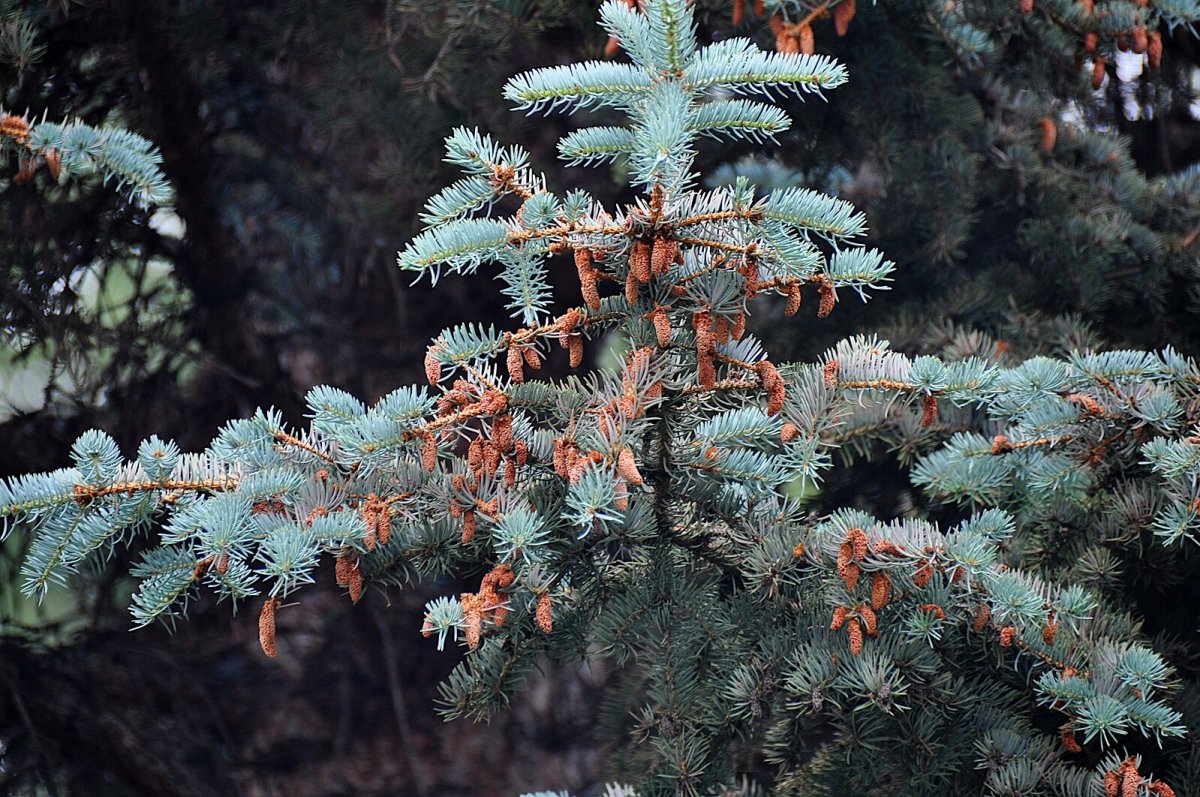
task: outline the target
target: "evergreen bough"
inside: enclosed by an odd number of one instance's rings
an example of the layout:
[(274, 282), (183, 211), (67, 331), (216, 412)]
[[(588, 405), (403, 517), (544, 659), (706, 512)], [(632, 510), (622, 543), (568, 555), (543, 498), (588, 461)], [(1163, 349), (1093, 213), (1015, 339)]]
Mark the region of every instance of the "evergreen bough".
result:
[[(691, 162), (701, 137), (769, 140), (789, 124), (786, 114), (754, 96), (822, 94), (846, 81), (845, 69), (827, 56), (763, 52), (743, 38), (701, 47), (685, 0), (658, 0), (640, 12), (609, 1), (600, 16), (633, 63), (592, 62), (532, 71), (508, 82), (506, 97), (528, 112), (606, 107), (625, 114), (628, 124), (580, 129), (561, 139), (560, 156), (576, 164), (623, 160), (641, 200), (608, 210), (583, 191), (552, 194), (524, 151), (463, 128), (447, 138), (447, 156), (465, 175), (427, 203), (424, 231), (399, 255), (399, 267), (433, 279), (496, 264), (517, 328), (505, 332), (471, 323), (446, 330), (431, 344), (425, 366), (432, 388), (402, 387), (370, 407), (332, 386), (310, 391), (311, 428), (295, 431), (270, 409), (227, 425), (204, 453), (190, 455), (152, 436), (128, 462), (108, 435), (91, 430), (73, 446), (74, 467), (0, 484), (0, 519), (28, 522), (34, 531), (22, 587), (36, 595), (135, 534), (159, 537), (135, 569), (134, 624), (181, 616), (197, 589), (259, 603), (262, 649), (276, 655), (275, 612), (329, 560), (354, 601), (368, 583), (394, 586), (451, 573), (481, 573), (479, 591), (430, 601), (422, 633), (467, 649), (440, 692), (445, 715), (484, 718), (504, 706), (539, 660), (605, 656), (619, 669), (604, 723), (627, 749), (612, 768), (641, 795), (734, 793), (823, 794), (1174, 794), (1131, 747), (1181, 738), (1185, 725), (1168, 698), (1178, 682), (1131, 615), (1104, 593), (1124, 517), (1151, 515), (1161, 545), (1193, 544), (1200, 524), (1200, 429), (1195, 424), (1200, 368), (1177, 353), (1081, 352), (1065, 361), (1040, 358), (1006, 370), (976, 356), (944, 360), (895, 354), (884, 340), (860, 337), (840, 342), (816, 365), (774, 365), (744, 325), (753, 300), (777, 297), (794, 314), (814, 291), (821, 317), (845, 294), (883, 288), (893, 265), (861, 245), (866, 220), (847, 203), (806, 189), (782, 188), (759, 197), (745, 179), (728, 189), (699, 190)], [(884, 521), (849, 507), (818, 520), (791, 494), (833, 466), (831, 452), (883, 438), (910, 458), (934, 423), (969, 429), (916, 464), (915, 482), (972, 510), (944, 527), (916, 517)], [(558, 342), (578, 368), (586, 341), (608, 335), (623, 344), (622, 367), (551, 382), (529, 378)], [(1042, 541), (1058, 512), (1103, 513), (1108, 531), (1048, 554)], [(584, 303), (555, 316), (546, 273), (573, 257)], [(1176, 789), (1196, 786), (1196, 754), (1180, 754)]]
[(107, 183), (110, 179), (134, 201), (143, 206), (168, 203), (171, 195), (167, 181), (159, 167), (163, 158), (149, 141), (136, 133), (111, 126), (95, 127), (77, 121), (62, 123), (30, 120), (27, 116), (6, 112), (0, 107), (0, 155), (17, 158), (18, 170), (12, 178), (17, 184), (31, 181), (42, 168), (55, 183), (63, 177), (99, 173)]
[[(706, 172), (710, 184), (731, 183), (731, 172), (752, 173), (760, 186), (781, 180), (828, 187), (854, 202), (873, 220), (873, 242), (905, 266), (905, 278), (888, 302), (871, 309), (868, 325), (836, 328), (879, 331), (907, 352), (937, 353), (945, 328), (952, 324), (992, 334), (1025, 356), (1043, 347), (1022, 345), (1026, 324), (1039, 315), (1060, 316), (1075, 338), (1090, 336), (1118, 347), (1160, 347), (1166, 341), (1195, 354), (1197, 236), (1200, 229), (1200, 176), (1193, 147), (1172, 148), (1167, 141), (1196, 141), (1193, 101), (1195, 34), (1200, 5), (1129, 0), (990, 0), (979, 2), (856, 3), (852, 0), (765, 0), (756, 15), (744, 9), (739, 30), (773, 34), (776, 49), (815, 48), (843, 59), (855, 78), (849, 92), (796, 124), (772, 159), (740, 158), (734, 167)], [(800, 342), (767, 339), (776, 355), (815, 357), (818, 351)]]

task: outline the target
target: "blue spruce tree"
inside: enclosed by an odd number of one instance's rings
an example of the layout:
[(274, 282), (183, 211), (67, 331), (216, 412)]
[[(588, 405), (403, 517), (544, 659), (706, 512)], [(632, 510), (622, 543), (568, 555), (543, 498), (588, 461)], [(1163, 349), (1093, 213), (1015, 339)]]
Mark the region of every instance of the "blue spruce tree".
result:
[[(702, 188), (692, 160), (703, 137), (768, 141), (790, 125), (771, 95), (823, 96), (848, 78), (828, 56), (765, 52), (744, 38), (701, 47), (686, 0), (658, 0), (637, 11), (616, 0), (602, 6), (602, 23), (630, 59), (538, 69), (510, 80), (505, 97), (526, 112), (606, 108), (625, 123), (577, 129), (558, 142), (561, 158), (573, 164), (621, 163), (641, 197), (628, 207), (605, 207), (582, 190), (552, 193), (524, 150), (462, 128), (447, 138), (447, 157), (465, 176), (427, 202), (422, 233), (399, 255), (398, 265), (421, 278), (495, 269), (514, 321), (507, 331), (471, 323), (444, 330), (427, 349), (428, 387), (401, 387), (370, 406), (330, 386), (309, 393), (310, 428), (289, 429), (271, 409), (228, 424), (199, 455), (151, 436), (128, 461), (104, 432), (87, 432), (73, 446), (74, 468), (14, 479), (0, 486), (0, 519), (32, 529), (23, 588), (36, 595), (138, 534), (156, 542), (135, 568), (134, 625), (181, 617), (199, 589), (256, 606), (264, 653), (287, 655), (287, 634), (275, 628), (286, 601), (330, 565), (350, 596), (452, 573), (477, 575), (479, 590), (430, 601), (421, 632), (438, 646), (459, 645), (464, 656), (440, 690), (445, 716), (483, 718), (504, 707), (541, 659), (607, 658), (619, 674), (607, 707), (619, 746), (608, 794), (1166, 795), (1195, 786), (1198, 756), (1182, 745), (1186, 722), (1171, 700), (1180, 680), (1106, 584), (1124, 551), (1121, 523), (1150, 515), (1154, 545), (1192, 544), (1200, 525), (1200, 434), (1193, 419), (1200, 369), (1179, 354), (1089, 353), (1002, 369), (978, 356), (906, 358), (875, 337), (840, 341), (816, 364), (776, 364), (746, 328), (747, 314), (769, 301), (827, 316), (846, 298), (885, 287), (894, 265), (862, 245), (866, 219), (848, 203), (807, 189)], [(915, 465), (916, 483), (970, 510), (944, 525), (917, 516), (883, 520), (851, 507), (816, 518), (797, 496), (834, 466), (833, 453), (883, 439), (908, 452), (926, 449), (935, 429), (967, 429)], [(534, 373), (561, 348), (573, 369), (602, 338), (620, 350), (620, 366), (548, 382)], [(547, 274), (573, 267), (583, 301), (558, 314)], [(1089, 528), (1069, 548), (1044, 544), (1063, 512)], [(1178, 772), (1172, 782), (1140, 755), (1166, 744)]]

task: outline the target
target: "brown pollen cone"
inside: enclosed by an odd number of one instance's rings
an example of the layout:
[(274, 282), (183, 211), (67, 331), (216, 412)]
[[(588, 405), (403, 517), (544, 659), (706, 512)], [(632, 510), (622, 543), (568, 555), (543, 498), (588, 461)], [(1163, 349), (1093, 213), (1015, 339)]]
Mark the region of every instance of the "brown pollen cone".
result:
[(823, 380), (824, 386), (828, 389), (835, 389), (837, 386), (840, 367), (837, 359), (830, 359), (823, 367)]
[(778, 414), (783, 408), (786, 396), (785, 385), (783, 380), (775, 366), (769, 360), (762, 360), (754, 366), (760, 378), (762, 387), (768, 396), (768, 404), (767, 411), (769, 415)]
[(639, 291), (639, 282), (634, 271), (630, 270), (625, 283), (625, 298), (631, 305), (637, 302)]
[(713, 325), (713, 333), (717, 343), (722, 344), (728, 343), (730, 338), (730, 323), (728, 318), (722, 314), (715, 317)]
[(747, 257), (738, 271), (743, 276), (745, 283), (745, 297), (747, 301), (753, 299), (759, 288), (758, 267), (752, 258)]
[(651, 274), (651, 260), (652, 256), (651, 245), (643, 239), (638, 239), (633, 243), (629, 259), (629, 270), (638, 283), (649, 283)]
[(543, 632), (548, 634), (552, 632), (553, 628), (552, 603), (548, 592), (543, 592), (539, 597), (535, 613), (537, 626)]
[(819, 287), (819, 306), (817, 314), (818, 318), (823, 318), (828, 316), (832, 313), (837, 301), (836, 293), (832, 285), (827, 282), (822, 282)]
[(867, 634), (872, 637), (877, 637), (878, 633), (877, 622), (878, 624), (877, 615), (873, 609), (861, 604), (858, 608), (858, 613), (863, 623), (864, 628)]
[(591, 251), (576, 249), (574, 256), (581, 287), (581, 294), (590, 310), (597, 313), (600, 309), (600, 300), (598, 290), (598, 275), (592, 264), (593, 257)]
[(1094, 59), (1091, 86), (1093, 90), (1099, 90), (1104, 83), (1106, 62), (1103, 55), (1096, 55)]
[(378, 510), (377, 519), (377, 534), (379, 544), (386, 545), (390, 539), (392, 528), (392, 514), (390, 505), (386, 503), (381, 503)]
[(671, 326), (669, 316), (665, 308), (661, 305), (657, 305), (651, 314), (651, 318), (655, 331), (658, 344), (660, 348), (668, 348), (671, 337)]
[(860, 528), (852, 528), (847, 531), (846, 542), (850, 543), (852, 547), (852, 555), (854, 560), (860, 560), (866, 557), (869, 551), (869, 544), (867, 536), (864, 530)]
[(926, 394), (921, 396), (922, 419), (920, 424), (924, 427), (929, 427), (936, 423), (938, 416), (938, 403), (936, 395)]
[(746, 327), (746, 312), (740, 308), (734, 317), (731, 329), (731, 335), (736, 340), (740, 340), (744, 335)]
[(871, 595), (871, 607), (876, 610), (882, 609), (889, 603), (891, 594), (891, 582), (890, 575), (885, 571), (876, 571), (872, 574)]
[(834, 19), (836, 32), (839, 37), (844, 37), (848, 31), (848, 27), (855, 15), (856, 11), (856, 4), (855, 0), (841, 0), (834, 9)]
[(1056, 619), (1052, 614), (1042, 629), (1042, 634), (1043, 642), (1048, 646), (1053, 646), (1059, 627)]
[(1161, 33), (1156, 30), (1150, 32), (1147, 47), (1147, 59), (1149, 68), (1154, 71), (1158, 71), (1161, 67), (1163, 48)]
[(666, 274), (675, 260), (678, 252), (678, 244), (674, 239), (661, 236), (654, 241), (651, 259), (651, 272), (656, 275)]
[(849, 591), (853, 592), (856, 588), (861, 572), (861, 567), (852, 561), (853, 547), (851, 543), (845, 542), (840, 546), (837, 561), (837, 571)]
[(508, 453), (512, 451), (514, 446), (513, 431), (513, 418), (511, 414), (505, 413), (493, 417), (492, 428), (492, 441), (496, 449), (501, 453)]
[(435, 470), (437, 465), (438, 454), (437, 437), (431, 433), (426, 434), (422, 455), (422, 465), (427, 472), (431, 472)]
[(785, 308), (785, 315), (790, 317), (795, 315), (799, 311), (802, 301), (802, 295), (800, 287), (798, 283), (794, 283), (788, 287), (787, 301)]
[(336, 583), (340, 586), (346, 586), (349, 582), (349, 572), (354, 566), (353, 553), (348, 546), (342, 548), (335, 560), (335, 571)]
[(1057, 128), (1053, 120), (1049, 117), (1042, 117), (1039, 121), (1039, 125), (1041, 133), (1040, 148), (1041, 152), (1048, 155), (1054, 148), (1057, 136)]
[(796, 41), (799, 52), (805, 55), (812, 55), (815, 51), (815, 37), (812, 29), (810, 25), (804, 24), (793, 30), (792, 34)]
[(259, 619), (259, 637), (260, 645), (265, 655), (272, 658), (277, 656), (276, 637), (276, 612), (279, 602), (277, 597), (271, 596), (264, 602)]
[(849, 639), (850, 648), (852, 655), (857, 656), (861, 653), (863, 642), (863, 631), (859, 618), (851, 618), (847, 623), (847, 631)]
[(1069, 722), (1062, 726), (1060, 733), (1063, 748), (1069, 753), (1076, 754), (1082, 751), (1082, 747), (1075, 737), (1073, 723)]
[(980, 632), (985, 628), (991, 617), (991, 612), (990, 607), (986, 602), (980, 603), (974, 614), (972, 627), (975, 632)]
[(799, 50), (799, 45), (790, 32), (790, 27), (779, 14), (775, 14), (770, 18), (769, 23), (770, 28), (775, 36), (775, 49), (782, 54), (798, 54)]
[(428, 349), (424, 361), (425, 373), (428, 381), (431, 386), (436, 386), (441, 378), (441, 364), (435, 355), (439, 350), (436, 345), (431, 345)]
[(1142, 779), (1136, 767), (1131, 759), (1126, 759), (1122, 766), (1124, 772), (1121, 787), (1121, 797), (1139, 797), (1139, 788)]
[(1148, 47), (1148, 34), (1144, 27), (1138, 26), (1133, 31), (1131, 49), (1136, 54), (1144, 54)]
[(524, 359), (520, 349), (514, 345), (510, 344), (506, 356), (506, 364), (509, 377), (513, 383), (524, 383)]
[(845, 623), (848, 613), (847, 607), (839, 606), (834, 609), (830, 626), (830, 630), (836, 631), (840, 629)]
[(568, 344), (569, 352), (569, 364), (571, 368), (576, 368), (580, 366), (583, 360), (584, 348), (582, 336), (577, 334), (571, 336)]
[(637, 467), (633, 452), (630, 448), (626, 447), (621, 450), (617, 460), (617, 468), (619, 475), (632, 485), (638, 486), (642, 485), (644, 481)]
[(349, 595), (353, 603), (357, 603), (361, 600), (363, 593), (363, 580), (361, 567), (356, 564), (349, 571), (347, 584)]
[(476, 515), (474, 510), (470, 509), (465, 511), (463, 515), (463, 525), (461, 537), (461, 544), (465, 545), (470, 544), (473, 539), (476, 528)]

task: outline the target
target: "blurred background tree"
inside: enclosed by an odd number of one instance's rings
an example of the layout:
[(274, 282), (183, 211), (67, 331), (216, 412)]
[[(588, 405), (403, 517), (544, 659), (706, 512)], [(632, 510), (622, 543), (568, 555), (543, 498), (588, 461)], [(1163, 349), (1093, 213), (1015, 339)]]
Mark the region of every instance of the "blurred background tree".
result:
[[(570, 120), (521, 117), (496, 100), (504, 79), (521, 69), (599, 56), (606, 44), (591, 3), (580, 0), (409, 0), (274, 2), (111, 0), (0, 1), (0, 104), (8, 110), (135, 129), (159, 145), (176, 200), (171, 208), (140, 209), (96, 185), (56, 186), (43, 174), (16, 185), (14, 162), (0, 175), (0, 441), (6, 453), (0, 475), (57, 468), (80, 430), (103, 426), (128, 448), (150, 431), (199, 448), (225, 420), (271, 404), (298, 423), (303, 392), (317, 382), (336, 385), (368, 400), (415, 380), (428, 338), (453, 322), (503, 316), (492, 291), (477, 291), (469, 280), (411, 288), (393, 265), (425, 197), (451, 180), (440, 142), (455, 124), (477, 125), (531, 148), (536, 168), (558, 171), (552, 148)], [(852, 81), (830, 104), (809, 101), (772, 161), (746, 160), (750, 147), (710, 147), (697, 162), (705, 172), (749, 173), (758, 184), (805, 183), (852, 200), (868, 213), (874, 238), (909, 278), (867, 309), (849, 305), (822, 326), (789, 324), (786, 340), (767, 331), (776, 319), (760, 316), (751, 325), (785, 359), (810, 359), (845, 333), (882, 330), (903, 351), (1014, 357), (1090, 344), (1176, 347), (1195, 355), (1200, 216), (1200, 126), (1196, 118), (1197, 42), (1186, 27), (1160, 24), (1161, 68), (1149, 69), (1149, 54), (1118, 53), (1118, 26), (1087, 21), (1074, 3), (1041, 0), (1026, 14), (1017, 0), (862, 2), (846, 25), (846, 7), (783, 0), (733, 22), (735, 2), (704, 0), (702, 36), (750, 35), (791, 47), (771, 17), (796, 25), (811, 14), (814, 45), (847, 63)], [(0, 558), (0, 787), (24, 794), (35, 780), (67, 793), (172, 794), (504, 793), (546, 782), (586, 785), (601, 763), (588, 729), (603, 674), (552, 673), (522, 708), (486, 729), (439, 723), (432, 710), (432, 686), (451, 667), (412, 639), (424, 597), (413, 590), (392, 613), (355, 610), (337, 600), (306, 614), (311, 647), (301, 659), (271, 665), (257, 658), (252, 621), (197, 606), (187, 627), (169, 639), (163, 628), (127, 635), (125, 560), (35, 610), (15, 597), (15, 547)], [(864, 458), (852, 481), (827, 485), (827, 500), (892, 514), (918, 504), (892, 455)], [(620, 181), (580, 168), (568, 180), (614, 200)]]

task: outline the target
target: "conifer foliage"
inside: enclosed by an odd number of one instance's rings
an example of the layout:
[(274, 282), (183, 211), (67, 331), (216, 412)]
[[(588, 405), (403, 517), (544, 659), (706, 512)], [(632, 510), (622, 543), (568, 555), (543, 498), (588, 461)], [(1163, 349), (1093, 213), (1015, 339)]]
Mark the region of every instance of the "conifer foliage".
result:
[(15, 154), (18, 167), (11, 179), (18, 184), (32, 181), (42, 167), (55, 183), (63, 176), (100, 173), (106, 182), (110, 179), (133, 200), (142, 205), (162, 204), (170, 200), (169, 186), (159, 167), (162, 158), (149, 141), (135, 133), (112, 127), (97, 128), (78, 122), (59, 123), (31, 121), (27, 116), (9, 113), (0, 108), (0, 151), (7, 159)]
[[(329, 566), (355, 602), (366, 589), (448, 574), (478, 574), (478, 591), (430, 601), (421, 633), (466, 651), (440, 692), (446, 716), (484, 718), (505, 705), (541, 658), (608, 657), (619, 672), (605, 722), (628, 753), (614, 758), (614, 774), (642, 795), (772, 791), (781, 794), (1101, 794), (1113, 780), (1128, 793), (1172, 793), (1127, 746), (1182, 736), (1182, 716), (1169, 704), (1172, 670), (1141, 638), (1138, 626), (1080, 579), (1018, 567), (1009, 553), (1028, 506), (1084, 488), (1089, 474), (1053, 444), (1142, 446), (1171, 498), (1155, 525), (1168, 542), (1195, 535), (1197, 444), (1180, 422), (1197, 366), (1172, 354), (1040, 362), (1006, 373), (980, 357), (908, 359), (870, 337), (842, 341), (818, 364), (777, 365), (746, 330), (746, 315), (765, 301), (828, 316), (845, 296), (884, 288), (893, 265), (862, 245), (866, 219), (846, 202), (805, 189), (782, 188), (760, 196), (744, 179), (730, 189), (702, 190), (691, 163), (702, 138), (768, 140), (790, 124), (785, 112), (761, 100), (784, 94), (821, 97), (848, 79), (843, 68), (827, 56), (764, 52), (743, 38), (701, 47), (686, 0), (658, 0), (636, 10), (617, 0), (602, 7), (602, 23), (630, 59), (538, 69), (510, 80), (504, 95), (526, 112), (604, 108), (624, 116), (625, 124), (581, 128), (559, 141), (560, 156), (573, 164), (624, 163), (641, 200), (608, 209), (583, 191), (551, 192), (523, 149), (462, 128), (447, 138), (447, 157), (465, 176), (427, 202), (423, 231), (399, 256), (399, 267), (431, 279), (495, 268), (515, 324), (510, 331), (470, 324), (444, 330), (430, 345), (425, 365), (430, 387), (401, 387), (372, 406), (330, 386), (310, 391), (311, 428), (292, 430), (270, 409), (227, 425), (204, 453), (190, 455), (152, 436), (128, 462), (106, 434), (88, 431), (71, 449), (75, 467), (0, 484), (0, 519), (30, 522), (35, 536), (24, 569), (24, 590), (37, 594), (134, 535), (158, 536), (133, 573), (135, 625), (181, 616), (198, 589), (259, 606), (261, 647), (268, 656), (288, 654), (285, 601)], [(924, 430), (947, 418), (967, 424), (981, 406), (1009, 425), (992, 438), (960, 437), (918, 467), (918, 481), (978, 506), (947, 528), (918, 519), (880, 520), (850, 508), (816, 520), (788, 492), (832, 467), (832, 449), (893, 429)], [(622, 367), (549, 382), (535, 376), (562, 348), (572, 369), (605, 336), (623, 345)], [(546, 274), (573, 263), (580, 286), (580, 304), (557, 314)], [(1134, 364), (1152, 384), (1122, 403), (1094, 386), (1118, 383)], [(1132, 431), (1113, 444), (1098, 423), (1129, 413)]]
[[(1179, 141), (1197, 141), (1192, 114), (1195, 36), (1200, 4), (1141, 0), (991, 0), (984, 2), (853, 3), (849, 0), (764, 0), (756, 16), (745, 10), (741, 31), (755, 32), (782, 52), (798, 46), (797, 30), (806, 28), (805, 46), (843, 58), (856, 80), (845, 98), (798, 124), (771, 160), (740, 160), (737, 170), (756, 169), (760, 185), (776, 178), (834, 187), (871, 216), (875, 243), (904, 265), (906, 277), (884, 308), (872, 308), (873, 332), (886, 325), (888, 336), (909, 352), (927, 344), (930, 314), (998, 335), (1012, 314), (1076, 315), (1112, 346), (1160, 347), (1166, 341), (1194, 353), (1197, 306), (1192, 300), (1200, 198), (1194, 148), (1171, 150), (1151, 128), (1180, 124)], [(711, 173), (716, 182), (728, 182), (728, 169)], [(719, 18), (728, 21), (731, 7), (726, 3)]]

